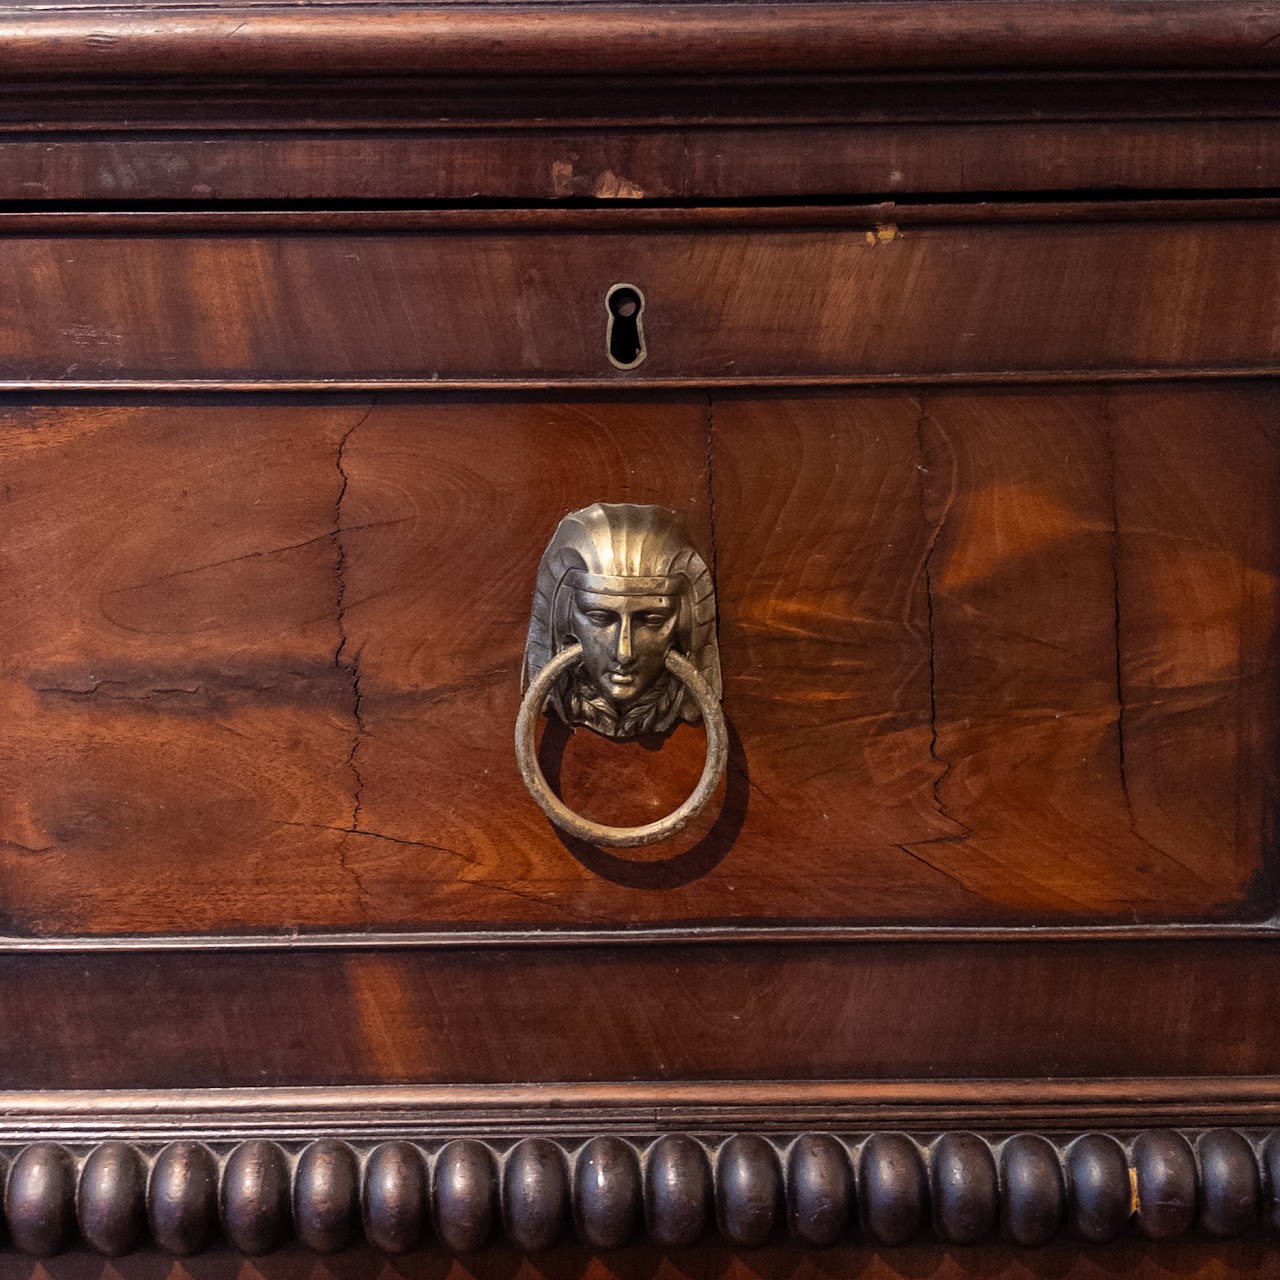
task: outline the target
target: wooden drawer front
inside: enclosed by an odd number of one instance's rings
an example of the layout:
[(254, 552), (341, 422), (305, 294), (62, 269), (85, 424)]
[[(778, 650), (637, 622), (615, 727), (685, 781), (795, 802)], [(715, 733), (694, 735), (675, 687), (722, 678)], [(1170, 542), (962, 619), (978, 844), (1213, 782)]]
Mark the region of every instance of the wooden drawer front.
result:
[[(0, 422), (5, 498), (0, 543), (11, 636), (4, 657), (0, 862), (8, 933), (47, 935), (791, 924), (878, 925), (1260, 920), (1270, 913), (1278, 725), (1275, 644), (1280, 507), (1279, 390), (1266, 381), (1051, 388), (678, 393), (560, 398), (487, 394), (365, 400), (222, 397), (10, 405)], [(538, 556), (563, 513), (596, 500), (658, 503), (680, 509), (715, 568), (732, 756), (726, 789), (711, 812), (676, 842), (623, 856), (561, 840), (523, 790), (511, 751), (520, 662)], [(573, 805), (605, 821), (651, 819), (686, 795), (702, 763), (702, 731), (683, 726), (657, 751), (549, 730), (542, 745)]]
[[(5, 288), (0, 289), (0, 385), (227, 382), (315, 384), (821, 380), (1280, 368), (1280, 275), (1257, 267), (1280, 256), (1280, 223), (1258, 221), (754, 227), (697, 219), (682, 229), (664, 212), (661, 222), (566, 215), (440, 215), (417, 233), (369, 230), (302, 233), (281, 215), (186, 216), (169, 225), (161, 215), (72, 220), (70, 226), (140, 228), (135, 234), (56, 234), (66, 221), (54, 216), (0, 218), (0, 229), (47, 228), (42, 236), (10, 234), (3, 242)], [(648, 357), (635, 371), (619, 372), (606, 358), (604, 296), (620, 280), (644, 290)], [(365, 222), (412, 227), (427, 216), (369, 215)], [(318, 215), (306, 226), (339, 226), (342, 220)], [(196, 235), (181, 228), (206, 225), (227, 233)]]

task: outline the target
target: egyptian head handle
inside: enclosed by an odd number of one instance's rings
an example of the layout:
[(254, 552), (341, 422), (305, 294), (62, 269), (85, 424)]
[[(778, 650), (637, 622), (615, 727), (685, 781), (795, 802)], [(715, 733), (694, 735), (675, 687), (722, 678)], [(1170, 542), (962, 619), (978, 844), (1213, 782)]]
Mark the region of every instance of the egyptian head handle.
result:
[[(711, 798), (727, 764), (727, 730), (720, 707), (721, 683), (713, 580), (678, 514), (657, 506), (597, 503), (564, 516), (542, 556), (538, 572), (523, 668), (524, 699), (516, 725), (516, 754), (522, 776), (533, 797), (557, 826), (594, 843), (622, 848), (653, 843), (679, 831)], [(703, 774), (688, 800), (665, 818), (639, 827), (607, 827), (573, 812), (550, 790), (538, 766), (534, 742), (537, 716), (543, 711), (617, 741), (666, 732), (680, 721), (705, 723), (709, 748)]]

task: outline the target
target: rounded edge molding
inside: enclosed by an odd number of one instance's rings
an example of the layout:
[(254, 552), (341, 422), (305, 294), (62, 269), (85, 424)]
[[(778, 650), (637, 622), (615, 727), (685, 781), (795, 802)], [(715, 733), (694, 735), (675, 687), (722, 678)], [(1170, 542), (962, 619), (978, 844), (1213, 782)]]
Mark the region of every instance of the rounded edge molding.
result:
[(1222, 1240), (1280, 1226), (1280, 1132), (1215, 1128), (1048, 1136), (1024, 1131), (1004, 1138), (957, 1130), (920, 1137), (905, 1132), (693, 1135), (673, 1132), (648, 1139), (605, 1133), (572, 1140), (533, 1135), (505, 1140), (330, 1137), (284, 1133), (232, 1143), (111, 1139), (96, 1143), (0, 1142), (5, 1223), (17, 1251), (46, 1257), (77, 1246), (112, 1256), (151, 1246), (173, 1255), (197, 1254), (221, 1235), (240, 1253), (257, 1256), (294, 1241), (323, 1254), (365, 1242), (388, 1254), (407, 1253), (434, 1239), (446, 1250), (465, 1254), (499, 1239), (528, 1252), (550, 1248), (572, 1230), (590, 1251), (612, 1251), (644, 1237), (667, 1249), (692, 1245), (711, 1229), (736, 1248), (751, 1248), (786, 1235), (803, 1247), (819, 1248), (856, 1238), (888, 1248), (930, 1237), (946, 1245), (976, 1247), (997, 1238), (1032, 1248), (1070, 1232), (1083, 1244), (1101, 1244), (1127, 1232), (1159, 1242), (1194, 1233)]

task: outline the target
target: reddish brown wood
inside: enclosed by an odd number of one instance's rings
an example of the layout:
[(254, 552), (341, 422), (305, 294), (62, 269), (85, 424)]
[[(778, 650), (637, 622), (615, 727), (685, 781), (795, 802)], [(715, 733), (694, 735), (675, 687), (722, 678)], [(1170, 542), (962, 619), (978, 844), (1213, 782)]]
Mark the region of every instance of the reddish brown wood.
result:
[[(76, 1238), (114, 1255), (146, 1231), (190, 1252), (219, 1232), (258, 1253), (295, 1237), (336, 1250), (363, 1236), (400, 1251), (402, 1276), (809, 1279), (1231, 1276), (1272, 1271), (1280, 1120), (1275, 815), (1280, 223), (1275, 6), (1253, 0), (874, 0), (859, 4), (100, 4), (0, 7), (0, 1167), (10, 1243), (50, 1254)], [(689, 517), (720, 589), (727, 710), (736, 727), (723, 808), (678, 849), (619, 859), (560, 841), (522, 793), (510, 763), (518, 664), (534, 563), (566, 509), (601, 497), (678, 505)], [(619, 820), (671, 807), (700, 763), (701, 735), (684, 728), (659, 753), (548, 733), (543, 759), (575, 804)], [(648, 361), (620, 375), (604, 360), (603, 292), (623, 279), (644, 289)], [(300, 1251), (253, 1264), (264, 1280), (323, 1272), (355, 1280), (385, 1265), (362, 1245), (323, 1264)], [(117, 1264), (121, 1280), (219, 1280), (243, 1265), (223, 1248), (174, 1272), (154, 1255)], [(456, 1260), (498, 1234), (542, 1251)], [(53, 1280), (78, 1280), (81, 1256), (49, 1264)]]
[[(1023, 375), (1218, 368), (1243, 372), (1280, 366), (1280, 282), (1254, 266), (1280, 252), (1280, 224), (1269, 222), (973, 225), (783, 230), (534, 233), (518, 214), (511, 232), (439, 234), (17, 236), (5, 243), (14, 286), (0, 297), (0, 384), (115, 382), (135, 379), (326, 383), (387, 378), (418, 383), (600, 380), (618, 386), (676, 382)], [(620, 280), (644, 289), (649, 357), (635, 372), (618, 372), (606, 360), (603, 297)]]
[[(915, 1080), (1000, 1077), (1251, 1076), (1280, 1074), (1280, 1038), (1274, 1017), (1275, 947), (1271, 942), (1023, 943), (914, 943), (717, 947), (705, 945), (563, 949), (544, 945), (481, 951), (45, 956), (5, 957), (0, 1029), (15, 1047), (0, 1065), (0, 1087), (15, 1089), (212, 1087), (297, 1084), (545, 1082), (594, 1081), (900, 1080), (907, 1099)], [(1229, 1096), (1197, 1108), (1194, 1097), (1162, 1114), (1257, 1116), (1260, 1103), (1234, 1104)], [(1004, 1105), (999, 1087), (976, 1084), (974, 1095), (997, 1100), (964, 1123), (999, 1129)], [(640, 1091), (646, 1118), (662, 1102)], [(556, 1109), (544, 1094), (533, 1115)]]
[(1111, 0), (1079, 0), (1066, 7), (1043, 0), (1023, 0), (1014, 8), (997, 0), (967, 0), (963, 6), (877, 0), (853, 6), (830, 3), (665, 4), (637, 7), (602, 3), (585, 8), (544, 3), (463, 5), (401, 3), (373, 8), (359, 3), (257, 8), (225, 2), (190, 7), (159, 22), (149, 12), (70, 6), (35, 11), (15, 6), (0, 11), (0, 65), (8, 74), (99, 77), (442, 74), (535, 75), (627, 72), (642, 75), (678, 72), (775, 73), (919, 70), (1272, 67), (1278, 60), (1274, 13), (1254, 0), (1145, 0), (1136, 6)]
[[(1269, 844), (1277, 733), (1270, 654), (1276, 623), (1277, 465), (1269, 384), (1095, 390), (543, 401), (461, 400), (349, 406), (235, 402), (11, 411), (8, 424), (6, 573), (21, 602), (8, 661), (6, 872), (10, 932), (43, 936), (564, 925), (576, 928), (715, 922), (905, 924), (1264, 919), (1273, 905)], [(674, 503), (717, 566), (727, 711), (736, 731), (730, 778), (717, 810), (670, 844), (626, 858), (561, 840), (523, 790), (512, 762), (518, 675), (537, 556), (561, 514), (596, 499)], [(542, 755), (570, 803), (606, 822), (636, 822), (674, 808), (701, 769), (702, 733), (686, 726), (659, 752), (548, 728)]]

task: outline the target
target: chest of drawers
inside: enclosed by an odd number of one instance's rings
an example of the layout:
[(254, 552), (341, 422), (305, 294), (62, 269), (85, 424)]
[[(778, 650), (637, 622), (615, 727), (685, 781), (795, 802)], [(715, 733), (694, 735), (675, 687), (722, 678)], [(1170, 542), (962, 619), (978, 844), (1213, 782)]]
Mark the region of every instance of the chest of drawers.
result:
[[(1280, 1159), (1275, 925), (1280, 376), (1280, 9), (1237, 1), (779, 4), (230, 4), (0, 9), (0, 568), (6, 605), (0, 828), (5, 1215), (15, 1274), (99, 1275), (105, 1253), (122, 1276), (259, 1274), (676, 1275), (1238, 1275), (1269, 1266)], [(632, 831), (677, 812), (703, 775), (709, 800), (663, 839), (596, 838), (582, 820)]]

